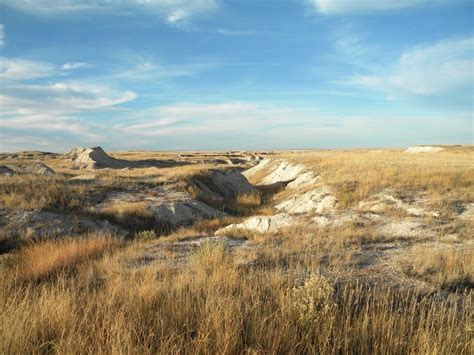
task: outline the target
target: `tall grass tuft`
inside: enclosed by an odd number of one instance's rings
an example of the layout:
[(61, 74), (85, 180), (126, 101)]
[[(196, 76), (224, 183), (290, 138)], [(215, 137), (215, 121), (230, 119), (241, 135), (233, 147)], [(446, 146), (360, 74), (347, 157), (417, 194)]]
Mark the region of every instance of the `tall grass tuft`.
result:
[(47, 278), (62, 271), (69, 271), (78, 264), (100, 256), (105, 252), (110, 251), (118, 247), (121, 243), (116, 239), (106, 236), (90, 235), (85, 237), (67, 238), (57, 241), (46, 241), (33, 243), (21, 249), (16, 256), (17, 261), (13, 273), (17, 280), (35, 280)]

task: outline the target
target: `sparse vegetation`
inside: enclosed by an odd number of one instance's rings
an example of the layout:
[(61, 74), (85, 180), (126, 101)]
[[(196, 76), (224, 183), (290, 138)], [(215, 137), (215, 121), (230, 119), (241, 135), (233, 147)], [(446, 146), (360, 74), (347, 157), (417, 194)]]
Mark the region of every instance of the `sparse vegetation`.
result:
[(73, 209), (79, 207), (83, 201), (91, 192), (86, 186), (70, 183), (65, 178), (49, 177), (19, 176), (11, 178), (0, 178), (0, 205), (4, 208), (29, 208), (33, 209), (50, 208), (62, 209), (67, 208)]
[(405, 272), (410, 275), (414, 275), (440, 286), (444, 288), (474, 288), (474, 249), (470, 247), (458, 250), (451, 247), (426, 248), (426, 246), (415, 246), (408, 256), (404, 264)]
[[(212, 219), (200, 219), (191, 224), (165, 229), (156, 221), (148, 202), (133, 200), (103, 202), (107, 191), (123, 193), (136, 192), (155, 198), (158, 192), (171, 186), (180, 192), (188, 191), (190, 178), (203, 175), (208, 167), (203, 165), (158, 169), (105, 170), (96, 172), (96, 182), (72, 183), (61, 173), (78, 174), (60, 160), (48, 162), (60, 173), (53, 178), (20, 176), (0, 180), (0, 199), (5, 215), (19, 208), (59, 211), (73, 216), (105, 219), (127, 231), (131, 239), (126, 241), (98, 233), (64, 236), (59, 240), (32, 238), (17, 232), (19, 243), (5, 238), (6, 252), (0, 260), (0, 353), (253, 353), (312, 353), (316, 354), (383, 353), (470, 354), (472, 345), (472, 291), (473, 279), (472, 222), (469, 217), (459, 217), (473, 201), (474, 174), (471, 150), (447, 149), (436, 154), (406, 156), (397, 151), (350, 151), (282, 153), (285, 158), (308, 167), (326, 183), (338, 199), (337, 212), (345, 212), (380, 192), (389, 190), (394, 197), (409, 204), (412, 200), (421, 199), (440, 216), (429, 214), (416, 217), (416, 222), (429, 232), (420, 236), (403, 231), (396, 235), (381, 234), (378, 223), (411, 220), (409, 213), (395, 204), (364, 219), (351, 219), (341, 224), (315, 225), (304, 220), (275, 232), (233, 231), (221, 236), (208, 239), (216, 230), (254, 215), (272, 215), (276, 213), (275, 203), (293, 195), (279, 185), (259, 186), (257, 191), (221, 201), (216, 208), (225, 212)], [(323, 219), (328, 216), (322, 212), (306, 215)], [(129, 154), (142, 159), (145, 152)], [(10, 233), (2, 227), (1, 237)], [(198, 190), (191, 197), (201, 198)]]
[(451, 215), (453, 211), (453, 204), (461, 202), (469, 202), (474, 201), (474, 148), (470, 147), (448, 149), (439, 153), (431, 153), (414, 155), (406, 154), (401, 151), (371, 150), (327, 151), (290, 154), (284, 155), (288, 160), (304, 164), (313, 170), (317, 175), (321, 175), (326, 183), (331, 187), (338, 198), (341, 209), (352, 206), (385, 188), (393, 189), (401, 197), (412, 197), (417, 196), (428, 197), (433, 205), (442, 209), (444, 214)]

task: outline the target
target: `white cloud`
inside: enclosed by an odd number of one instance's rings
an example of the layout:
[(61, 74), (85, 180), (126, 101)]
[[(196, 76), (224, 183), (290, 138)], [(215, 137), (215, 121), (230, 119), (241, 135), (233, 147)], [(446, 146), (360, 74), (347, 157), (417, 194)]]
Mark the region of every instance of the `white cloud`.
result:
[[(1, 150), (30, 149), (40, 142), (47, 143), (42, 149), (64, 151), (76, 145), (107, 145), (116, 149), (277, 149), (349, 147), (364, 146), (407, 146), (414, 143), (427, 144), (434, 142), (442, 144), (469, 142), (472, 123), (470, 112), (463, 116), (442, 115), (438, 117), (417, 115), (390, 117), (381, 115), (341, 116), (321, 112), (314, 108), (307, 108), (245, 102), (195, 103), (178, 103), (138, 110), (114, 110), (114, 121), (120, 124), (95, 120), (90, 116), (80, 121), (71, 114), (51, 110), (49, 103), (36, 100), (33, 107), (27, 96), (22, 103), (14, 102), (15, 108), (26, 107), (30, 112), (23, 111), (18, 113), (18, 118), (1, 124), (2, 133), (11, 140), (1, 141)], [(0, 97), (0, 107), (12, 106), (9, 98)], [(67, 91), (68, 86), (59, 86), (50, 90)], [(436, 129), (426, 131), (427, 124)], [(25, 137), (33, 137), (31, 141), (21, 140)], [(53, 115), (53, 119), (48, 119), (47, 115)], [(116, 99), (120, 101), (121, 94)]]
[(380, 71), (372, 75), (361, 75), (354, 78), (354, 82), (374, 89), (386, 91), (390, 94), (405, 93), (420, 95), (432, 95), (452, 92), (474, 84), (474, 37), (446, 40), (430, 45), (416, 48), (401, 55), (397, 64), (386, 70)]
[(5, 44), (5, 37), (6, 37), (5, 33), (5, 29), (3, 24), (0, 24), (0, 48), (4, 46)]
[(134, 100), (136, 98), (136, 94), (131, 91), (117, 91), (105, 86), (87, 84), (78, 82), (73, 82), (71, 83), (56, 83), (47, 87), (42, 87), (45, 91), (49, 91), (54, 96), (54, 101), (61, 105), (68, 106), (78, 109), (84, 109), (88, 110), (117, 105), (123, 103)]
[(74, 62), (66, 63), (59, 67), (59, 66), (50, 63), (19, 58), (12, 58), (0, 57), (0, 79), (11, 81), (15, 81), (30, 80), (49, 77), (52, 77), (59, 74), (63, 75), (72, 70), (84, 68), (91, 68), (95, 65), (85, 62)]
[(82, 69), (86, 69), (94, 67), (94, 65), (90, 63), (86, 62), (69, 62), (71, 63), (66, 63), (62, 65), (61, 70), (70, 71), (68, 70)]
[[(459, 116), (441, 117), (416, 115), (392, 117), (382, 116), (339, 116), (309, 107), (297, 107), (249, 102), (222, 102), (209, 104), (187, 103), (175, 103), (128, 114), (127, 120), (109, 130), (111, 136), (120, 137), (121, 147), (126, 141), (128, 147), (152, 147), (164, 149), (261, 149), (366, 146), (386, 146), (409, 145), (413, 143), (427, 143), (435, 141), (439, 142), (439, 132), (445, 132), (441, 143), (465, 142), (467, 138), (466, 128), (470, 126), (470, 120)], [(425, 128), (428, 123), (438, 128), (432, 132), (426, 132)]]
[(90, 136), (95, 133), (90, 129), (90, 125), (76, 119), (75, 115), (86, 112), (102, 110), (136, 99), (136, 93), (129, 91), (118, 91), (109, 87), (77, 82), (67, 83), (59, 82), (54, 84), (44, 85), (8, 85), (2, 88), (2, 93), (0, 97), (0, 114), (2, 128), (50, 131), (67, 131)]
[(96, 125), (78, 118), (82, 113), (109, 110), (118, 105), (134, 100), (137, 96), (134, 92), (126, 90), (117, 90), (109, 86), (95, 84), (84, 81), (56, 81), (45, 84), (41, 83), (33, 84), (27, 80), (45, 78), (52, 80), (62, 74), (63, 69), (67, 71), (79, 68), (90, 67), (92, 64), (81, 62), (69, 62), (60, 67), (50, 63), (34, 61), (18, 58), (0, 58), (0, 78), (2, 85), (0, 96), (0, 129), (5, 130), (13, 130), (27, 132), (47, 132), (56, 131), (67, 132), (90, 138), (96, 137)]
[(415, 6), (428, 1), (426, 0), (309, 0), (310, 4), (320, 13), (325, 14), (338, 14), (356, 12), (362, 12), (379, 11), (399, 9)]
[(69, 12), (87, 11), (89, 10), (119, 13), (127, 12), (131, 9), (135, 9), (154, 13), (161, 17), (163, 20), (171, 25), (179, 27), (186, 27), (187, 22), (198, 16), (218, 10), (219, 5), (218, 0), (132, 0), (124, 1), (82, 0), (0, 0), (0, 4), (5, 4), (9, 6), (21, 10), (46, 15), (51, 15)]
[(299, 127), (311, 124), (314, 127), (324, 126), (328, 124), (327, 120), (317, 118), (314, 111), (310, 112), (287, 107), (243, 102), (225, 102), (212, 104), (180, 103), (166, 105), (145, 110), (131, 117), (132, 121), (114, 127), (126, 134), (142, 136), (162, 136), (186, 134), (201, 134), (205, 135), (212, 134), (233, 133), (237, 135), (253, 134), (262, 130), (270, 131), (282, 125)]
[(27, 60), (19, 58), (10, 58), (0, 57), (0, 79), (7, 80), (25, 80), (34, 79), (52, 76), (55, 72), (55, 68), (52, 64), (44, 62), (35, 61)]
[(160, 64), (153, 61), (147, 60), (142, 57), (133, 57), (133, 66), (127, 69), (113, 75), (114, 78), (136, 80), (155, 80), (165, 78), (188, 76), (193, 75), (209, 67), (209, 64), (187, 64), (165, 65)]

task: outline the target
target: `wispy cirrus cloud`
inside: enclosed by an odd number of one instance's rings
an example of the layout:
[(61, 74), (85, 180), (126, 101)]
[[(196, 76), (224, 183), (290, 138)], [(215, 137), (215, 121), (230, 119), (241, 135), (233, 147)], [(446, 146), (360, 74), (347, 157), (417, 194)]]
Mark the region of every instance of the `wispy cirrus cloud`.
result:
[(68, 71), (78, 69), (86, 69), (93, 68), (94, 66), (94, 64), (86, 62), (70, 62), (62, 65), (60, 69), (66, 71)]
[(196, 17), (215, 12), (219, 7), (219, 0), (157, 0), (153, 1), (145, 0), (135, 0), (136, 5), (144, 7), (154, 12), (159, 15), (169, 24), (179, 27), (186, 27), (189, 22)]
[(380, 70), (370, 75), (359, 75), (353, 78), (353, 82), (377, 90), (381, 90), (394, 95), (398, 94), (433, 95), (449, 93), (453, 94), (458, 90), (468, 87), (474, 88), (474, 36), (465, 38), (444, 40), (433, 44), (418, 47), (401, 54), (398, 62), (384, 70)]
[[(80, 121), (76, 116), (86, 112), (103, 110), (134, 100), (137, 96), (135, 92), (127, 90), (117, 90), (110, 86), (96, 84), (85, 81), (58, 81), (57, 78), (63, 70), (71, 70), (84, 67), (84, 63), (72, 62), (59, 66), (46, 62), (35, 61), (18, 58), (0, 58), (0, 78), (2, 82), (2, 89), (0, 95), (0, 107), (1, 129), (52, 131), (64, 131), (89, 136), (94, 134), (89, 124)], [(53, 81), (45, 84), (32, 81), (31, 80), (46, 78)]]
[(336, 125), (334, 121), (325, 118), (315, 109), (309, 110), (295, 107), (251, 102), (231, 101), (212, 103), (188, 103), (182, 102), (153, 107), (131, 115), (128, 121), (113, 127), (117, 130), (129, 135), (148, 137), (173, 136), (177, 138), (188, 135), (213, 135), (217, 137), (222, 134), (231, 134), (236, 136), (255, 135), (255, 132), (272, 132), (285, 129), (300, 128), (322, 129)]
[(9, 85), (3, 88), (0, 97), (0, 115), (2, 119), (1, 126), (8, 128), (22, 128), (27, 129), (36, 128), (42, 130), (61, 130), (79, 132), (85, 132), (82, 123), (75, 119), (75, 115), (90, 111), (101, 110), (134, 100), (136, 96), (135, 92), (115, 90), (109, 87), (79, 82), (65, 83), (59, 82), (54, 84), (42, 85), (27, 85), (23, 84)]
[(219, 8), (219, 0), (139, 0), (117, 1), (87, 0), (0, 0), (0, 4), (4, 4), (12, 8), (27, 12), (43, 15), (55, 15), (74, 12), (95, 11), (102, 11), (108, 13), (128, 13), (135, 10), (156, 14), (165, 22), (173, 26), (178, 27), (186, 28), (191, 20), (199, 16), (214, 12)]
[(61, 66), (42, 61), (31, 60), (20, 58), (14, 58), (0, 57), (0, 79), (7, 81), (14, 81), (31, 80), (56, 76), (62, 72), (68, 72), (76, 69), (87, 68), (92, 68), (93, 64), (85, 62), (74, 62), (66, 63)]
[[(128, 118), (120, 124), (110, 127), (114, 135), (124, 137), (136, 146), (158, 145), (172, 149), (210, 149), (217, 146), (223, 149), (239, 148), (243, 149), (276, 148), (297, 148), (349, 146), (367, 146), (367, 141), (379, 137), (378, 145), (384, 146), (410, 144), (417, 139), (416, 133), (412, 135), (406, 132), (418, 132), (429, 122), (465, 138), (470, 122), (468, 117), (456, 117), (455, 121), (450, 117), (421, 116), (414, 114), (409, 117), (392, 115), (350, 116), (341, 116), (321, 111), (314, 107), (310, 108), (241, 101), (225, 101), (212, 103), (186, 103), (180, 102), (146, 109), (128, 114)], [(437, 135), (426, 133), (420, 143), (428, 143)], [(453, 138), (446, 135), (443, 142), (449, 143)], [(296, 135), (299, 141), (293, 140)], [(401, 141), (400, 136), (406, 137)]]
[[(409, 145), (415, 141), (419, 143), (429, 143), (435, 139), (439, 143), (459, 142), (459, 136), (465, 140), (469, 139), (468, 128), (472, 126), (469, 113), (464, 117), (447, 117), (421, 116), (414, 114), (409, 117), (403, 116), (366, 115), (362, 116), (339, 116), (318, 111), (317, 109), (264, 103), (236, 101), (225, 101), (210, 103), (179, 102), (131, 111), (114, 111), (116, 124), (97, 121), (81, 121), (72, 116), (60, 115), (49, 124), (47, 136), (42, 130), (41, 125), (47, 122), (45, 117), (11, 121), (9, 125), (1, 127), (9, 132), (8, 136), (21, 138), (26, 136), (37, 137), (40, 141), (49, 136), (53, 141), (46, 143), (42, 149), (64, 151), (77, 144), (106, 144), (124, 149), (146, 148), (161, 149), (257, 149), (367, 146), (368, 140), (376, 138), (376, 145), (383, 146)], [(448, 132), (440, 142), (438, 132), (424, 132), (422, 141), (416, 132), (424, 129), (428, 123)], [(37, 143), (26, 142), (20, 147), (30, 147)], [(3, 150), (13, 150), (6, 142)], [(7, 106), (8, 102), (0, 101), (0, 106)], [(18, 147), (14, 140), (10, 142), (13, 147)]]
[(318, 12), (325, 15), (351, 13), (359, 13), (377, 11), (385, 11), (406, 8), (416, 6), (429, 1), (427, 0), (360, 0), (356, 1), (350, 0), (308, 0), (308, 3)]
[(166, 78), (170, 78), (190, 76), (194, 75), (202, 71), (207, 69), (213, 65), (212, 63), (202, 63), (180, 64), (162, 64), (156, 61), (139, 56), (132, 56), (134, 57), (128, 60), (130, 65), (124, 69), (113, 74), (113, 77), (117, 79), (138, 80), (154, 80)]
[(53, 76), (56, 70), (55, 66), (49, 63), (45, 62), (28, 60), (19, 58), (12, 58), (0, 57), (0, 79), (7, 80), (26, 80), (42, 78), (47, 77)]

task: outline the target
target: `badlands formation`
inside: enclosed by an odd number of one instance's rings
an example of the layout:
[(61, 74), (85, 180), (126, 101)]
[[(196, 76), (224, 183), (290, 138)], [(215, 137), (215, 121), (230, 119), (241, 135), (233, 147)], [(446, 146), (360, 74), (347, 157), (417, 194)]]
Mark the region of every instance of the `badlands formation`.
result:
[[(158, 167), (167, 167), (185, 165), (191, 163), (197, 164), (204, 162), (201, 160), (192, 160), (188, 158), (196, 158), (200, 155), (186, 154), (179, 155), (174, 159), (159, 159), (147, 159), (133, 160), (119, 159), (111, 157), (100, 147), (95, 147), (89, 148), (79, 147), (72, 150), (65, 156), (74, 163), (74, 168), (81, 169), (101, 169), (105, 168), (116, 169), (135, 168)], [(226, 154), (226, 159), (214, 159), (209, 162), (219, 165), (224, 164), (230, 165), (256, 162), (260, 159), (258, 155), (237, 153)]]
[[(375, 195), (365, 201), (360, 201), (358, 205), (350, 209), (343, 209), (337, 208), (338, 200), (320, 176), (316, 176), (302, 165), (289, 163), (283, 159), (273, 158), (266, 158), (256, 166), (244, 172), (244, 176), (259, 185), (280, 186), (285, 191), (284, 198), (276, 199), (273, 206), (277, 213), (271, 216), (262, 216), (252, 217), (238, 224), (232, 224), (216, 231), (216, 235), (235, 234), (239, 231), (274, 232), (286, 227), (313, 224), (323, 226), (336, 226), (340, 227), (347, 223), (360, 223), (376, 225), (378, 233), (384, 234), (388, 238), (396, 236), (413, 236), (429, 233), (428, 228), (421, 222), (424, 216), (437, 216), (437, 212), (426, 210), (425, 201), (417, 200), (407, 203), (391, 195), (389, 188)], [(406, 214), (406, 218), (402, 220), (398, 218), (389, 218), (382, 214), (392, 208), (396, 208)]]
[[(37, 238), (69, 235), (73, 233), (102, 232), (123, 237), (131, 237), (136, 230), (121, 221), (124, 217), (118, 211), (125, 205), (142, 207), (147, 218), (146, 225), (160, 231), (173, 229), (183, 225), (188, 225), (198, 220), (216, 218), (229, 215), (222, 208), (226, 202), (234, 200), (236, 196), (257, 193), (257, 189), (241, 174), (241, 164), (251, 164), (259, 161), (260, 157), (257, 153), (247, 153), (243, 152), (176, 155), (163, 157), (159, 159), (123, 159), (110, 157), (101, 147), (73, 149), (65, 155), (55, 154), (52, 161), (65, 163), (68, 170), (77, 174), (64, 173), (57, 177), (61, 184), (65, 183), (72, 186), (85, 185), (92, 189), (86, 197), (87, 208), (80, 213), (76, 211), (62, 208), (32, 209), (15, 208), (0, 210), (4, 234), (12, 233), (4, 242), (7, 246), (0, 247), (7, 250), (10, 244), (9, 239), (17, 239), (22, 235)], [(154, 186), (120, 187), (107, 186), (97, 175), (81, 171), (111, 171), (119, 170), (126, 174), (131, 169), (152, 169), (153, 173), (165, 168), (172, 171), (180, 167), (183, 169), (192, 168), (198, 171), (205, 167), (202, 173), (186, 177), (182, 180), (170, 179)], [(26, 179), (32, 179), (36, 176), (52, 177), (56, 174), (53, 169), (40, 162), (24, 162), (25, 153), (11, 154), (3, 161), (9, 164), (0, 166), (0, 173), (7, 178), (16, 176)], [(223, 164), (231, 167), (224, 170), (210, 169)], [(33, 153), (26, 155), (33, 160), (43, 155)], [(57, 181), (44, 181), (47, 185)]]
[[(332, 176), (313, 164), (307, 164), (301, 157), (312, 157), (312, 152), (293, 153), (255, 152), (236, 151), (232, 152), (186, 152), (168, 153), (126, 152), (109, 155), (100, 147), (86, 148), (74, 148), (65, 155), (39, 152), (24, 152), (2, 155), (0, 172), (10, 183), (19, 179), (22, 187), (25, 180), (41, 178), (40, 182), (46, 184), (45, 191), (54, 183), (60, 191), (55, 193), (73, 195), (57, 197), (58, 201), (48, 202), (48, 195), (35, 202), (20, 201), (17, 205), (0, 209), (2, 228), (2, 250), (9, 250), (25, 236), (29, 238), (60, 237), (76, 233), (97, 232), (113, 234), (121, 238), (132, 238), (142, 230), (152, 230), (159, 236), (204, 220), (219, 220), (218, 227), (206, 237), (229, 242), (230, 238), (247, 238), (252, 234), (278, 233), (293, 228), (347, 228), (354, 225), (370, 230), (373, 238), (388, 240), (415, 238), (427, 240), (434, 238), (459, 238), (458, 234), (440, 235), (439, 226), (443, 221), (443, 213), (421, 190), (408, 197), (390, 185), (374, 186), (371, 193), (350, 204), (340, 200), (345, 198), (338, 186), (357, 190), (357, 179), (336, 184), (329, 180)], [(437, 146), (412, 146), (404, 152), (386, 152), (408, 162), (413, 153), (422, 153), (425, 158), (445, 154), (445, 148)], [(472, 220), (474, 208), (473, 201), (457, 201), (453, 206), (455, 221)], [(353, 153), (380, 156), (383, 151)]]
[(101, 147), (77, 148), (65, 154), (32, 151), (0, 154), (0, 309), (3, 323), (10, 326), (1, 330), (0, 353), (58, 352), (113, 353), (118, 351), (145, 353), (189, 353), (468, 353), (472, 342), (472, 291), (474, 284), (474, 146), (419, 146), (406, 149), (372, 149), (307, 151), (157, 152), (135, 151), (106, 153)]

